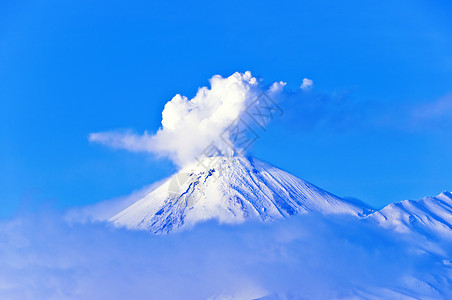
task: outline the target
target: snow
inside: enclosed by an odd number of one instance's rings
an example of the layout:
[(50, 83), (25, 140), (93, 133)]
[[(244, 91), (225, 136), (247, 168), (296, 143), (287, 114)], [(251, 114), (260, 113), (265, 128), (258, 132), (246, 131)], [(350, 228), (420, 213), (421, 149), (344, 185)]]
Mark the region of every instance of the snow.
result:
[(190, 227), (199, 222), (216, 219), (223, 223), (241, 223), (247, 220), (269, 221), (310, 212), (316, 212), (324, 214), (345, 214), (360, 216), (370, 211), (368, 207), (342, 199), (286, 172), (260, 160), (241, 157), (209, 157), (199, 163), (190, 165), (176, 174), (154, 191), (110, 219), (114, 224), (134, 229), (144, 229), (156, 233), (167, 233), (180, 228)]
[(445, 191), (435, 197), (428, 197), (418, 200), (407, 200), (397, 203), (393, 203), (374, 213), (367, 217), (374, 220), (380, 225), (386, 228), (390, 228), (402, 233), (414, 231), (419, 232), (425, 235), (440, 235), (446, 238), (452, 239), (452, 193)]
[(148, 230), (153, 233), (160, 234), (193, 227), (195, 224), (213, 219), (225, 224), (235, 224), (253, 220), (262, 221), (271, 221), (311, 212), (323, 214), (343, 214), (365, 219), (376, 223), (380, 226), (401, 233), (416, 232), (426, 236), (440, 236), (452, 240), (452, 194), (446, 191), (435, 197), (428, 197), (418, 200), (407, 200), (389, 205), (378, 211), (374, 211), (363, 203), (341, 198), (263, 161), (251, 158), (222, 156), (208, 158), (188, 166), (170, 178), (159, 187), (108, 220), (116, 225), (134, 229)]

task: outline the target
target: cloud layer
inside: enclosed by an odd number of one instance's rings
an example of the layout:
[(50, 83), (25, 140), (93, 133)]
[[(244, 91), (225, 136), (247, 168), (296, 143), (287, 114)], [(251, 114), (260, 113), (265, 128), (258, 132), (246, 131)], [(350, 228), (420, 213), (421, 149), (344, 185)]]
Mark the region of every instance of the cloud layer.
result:
[(101, 223), (69, 224), (56, 214), (46, 213), (18, 217), (14, 220), (0, 221), (0, 299), (70, 299), (253, 299), (270, 295), (278, 295), (279, 299), (304, 299), (363, 298), (374, 296), (378, 298), (392, 298), (412, 295), (437, 298), (441, 294), (445, 297), (452, 295), (449, 281), (451, 269), (447, 264), (452, 254), (449, 244), (442, 248), (428, 249), (428, 243), (418, 236), (398, 235), (354, 218), (328, 217), (305, 215), (274, 223), (246, 223), (239, 226), (219, 225), (213, 222), (202, 224), (193, 230), (165, 236), (154, 236), (147, 233), (112, 228)]

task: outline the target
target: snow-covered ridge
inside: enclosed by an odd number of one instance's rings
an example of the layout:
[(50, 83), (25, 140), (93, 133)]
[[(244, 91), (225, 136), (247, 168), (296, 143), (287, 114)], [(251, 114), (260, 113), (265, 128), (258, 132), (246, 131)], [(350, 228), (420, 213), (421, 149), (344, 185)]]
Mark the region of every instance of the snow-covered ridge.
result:
[(452, 238), (452, 193), (445, 191), (435, 197), (428, 197), (418, 200), (407, 200), (391, 204), (376, 212), (375, 212), (368, 217), (377, 221), (381, 226), (393, 229), (399, 232), (406, 232), (415, 231), (426, 235), (437, 234), (447, 237)]
[(407, 200), (389, 205), (378, 211), (374, 211), (363, 203), (341, 198), (265, 162), (255, 159), (240, 157), (212, 157), (184, 168), (156, 189), (124, 210), (109, 219), (113, 224), (134, 229), (142, 229), (157, 233), (167, 233), (177, 229), (189, 227), (199, 222), (215, 219), (222, 223), (239, 223), (249, 220), (268, 221), (311, 212), (326, 214), (346, 214), (375, 221), (381, 226), (401, 232), (416, 232), (426, 235), (439, 234), (452, 239), (452, 194), (446, 191), (435, 197), (428, 197), (418, 200)]
[(363, 216), (372, 211), (368, 207), (338, 197), (325, 191), (320, 188), (262, 161), (240, 157), (213, 157), (204, 160), (200, 163), (186, 167), (154, 191), (110, 219), (114, 224), (135, 229), (144, 229), (156, 233), (167, 233), (178, 228), (190, 226), (198, 222), (212, 219), (216, 219), (224, 223), (240, 223), (246, 220), (254, 220), (267, 221), (310, 212), (316, 212), (324, 214), (348, 214), (358, 216)]

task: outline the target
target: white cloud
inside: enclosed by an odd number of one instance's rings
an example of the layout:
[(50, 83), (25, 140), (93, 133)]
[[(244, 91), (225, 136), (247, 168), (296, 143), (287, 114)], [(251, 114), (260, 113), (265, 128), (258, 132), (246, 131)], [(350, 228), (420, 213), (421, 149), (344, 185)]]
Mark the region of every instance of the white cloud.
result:
[(211, 143), (218, 140), (221, 133), (233, 122), (242, 115), (247, 107), (263, 92), (272, 95), (281, 91), (285, 84), (284, 82), (274, 83), (268, 89), (260, 84), (256, 78), (248, 71), (244, 73), (236, 73), (226, 78), (216, 75), (210, 79), (211, 88), (201, 87), (193, 99), (178, 94), (166, 104), (162, 113), (162, 127), (154, 134), (146, 133), (139, 135), (128, 132), (110, 132), (92, 133), (89, 137), (90, 141), (99, 143), (113, 147), (126, 149), (132, 151), (144, 151), (169, 158), (181, 166), (192, 161), (197, 156)]
[(304, 78), (300, 87), (303, 90), (307, 90), (311, 88), (312, 88), (313, 84), (314, 84), (313, 80), (306, 78)]

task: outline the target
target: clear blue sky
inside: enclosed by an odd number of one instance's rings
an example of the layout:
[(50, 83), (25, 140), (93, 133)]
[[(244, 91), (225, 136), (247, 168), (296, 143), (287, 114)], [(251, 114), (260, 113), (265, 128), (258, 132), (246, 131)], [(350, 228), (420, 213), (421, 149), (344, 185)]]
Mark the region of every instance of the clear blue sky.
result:
[[(199, 86), (207, 85), (207, 79), (216, 74), (228, 76), (235, 72), (249, 70), (269, 82), (282, 80), (296, 90), (304, 77), (313, 78), (316, 99), (325, 99), (326, 108), (313, 109), (307, 117), (295, 103), (282, 104), (286, 116), (272, 125), (253, 150), (256, 156), (338, 195), (357, 197), (377, 207), (395, 201), (437, 194), (446, 189), (452, 189), (452, 123), (449, 116), (452, 112), (452, 4), (448, 1), (168, 1), (160, 3), (149, 1), (17, 1), (0, 1), (0, 216), (7, 216), (18, 210), (47, 205), (63, 209), (121, 196), (172, 173), (176, 169), (170, 163), (144, 155), (109, 149), (89, 143), (87, 137), (90, 132), (127, 128), (137, 131), (156, 131), (160, 125), (162, 106), (177, 93), (192, 97)], [(419, 122), (412, 121), (412, 111), (431, 114)], [(331, 101), (345, 101), (346, 106), (331, 104)]]

